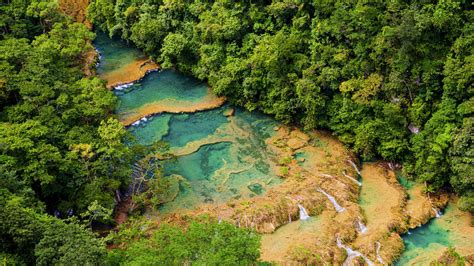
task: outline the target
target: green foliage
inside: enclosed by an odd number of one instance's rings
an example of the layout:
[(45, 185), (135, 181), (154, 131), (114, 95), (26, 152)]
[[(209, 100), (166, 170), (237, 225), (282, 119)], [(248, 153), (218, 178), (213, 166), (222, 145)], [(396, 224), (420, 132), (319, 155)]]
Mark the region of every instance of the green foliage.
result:
[(190, 263), (200, 265), (247, 265), (256, 263), (260, 255), (259, 249), (260, 245), (260, 238), (257, 234), (247, 229), (240, 229), (226, 222), (218, 223), (217, 222), (192, 222), (186, 230), (180, 228), (167, 225), (163, 225), (157, 230), (147, 239), (141, 239), (131, 244), (124, 249), (115, 249), (109, 256), (109, 260), (112, 264), (135, 265), (173, 265)]
[(95, 238), (94, 234), (73, 221), (66, 223), (58, 219), (43, 213), (41, 208), (32, 208), (27, 206), (28, 202), (24, 201), (22, 197), (11, 193), (4, 189), (0, 189), (0, 230), (0, 238), (2, 241), (0, 245), (0, 249), (3, 254), (19, 254), (19, 256), (7, 255), (4, 259), (16, 261), (19, 264), (30, 264), (35, 263), (39, 265), (66, 264), (78, 265), (81, 264), (95, 264), (101, 262), (105, 255), (105, 248), (102, 242)]
[(307, 128), (327, 128), (366, 159), (381, 159), (404, 162), (407, 172), (427, 182), (432, 191), (449, 185), (465, 197), (472, 197), (472, 185), (463, 179), (468, 176), (463, 168), (467, 161), (461, 158), (472, 146), (466, 138), (465, 118), (454, 111), (473, 96), (474, 29), (472, 5), (469, 1), (449, 0), (369, 2), (365, 1), (255, 1), (158, 1), (140, 0), (128, 2), (109, 0), (93, 0), (89, 12), (89, 18), (105, 31), (132, 41), (168, 67), (174, 67), (208, 81), (215, 93), (226, 96), (231, 102), (252, 110), (258, 109), (288, 123), (295, 122)]
[(43, 233), (43, 236), (35, 248), (36, 262), (37, 265), (63, 265), (67, 264), (72, 265), (80, 265), (97, 264), (104, 261), (106, 253), (105, 247), (101, 241), (96, 238), (94, 234), (81, 226), (73, 223), (69, 224), (65, 224), (61, 222), (56, 222), (56, 223), (47, 227)]
[(113, 208), (113, 193), (129, 175), (130, 171), (127, 166), (131, 161), (131, 152), (123, 143), (126, 131), (118, 121), (109, 117), (116, 104), (115, 96), (106, 90), (103, 82), (95, 78), (85, 78), (81, 72), (83, 54), (93, 48), (89, 43), (95, 35), (86, 29), (84, 25), (71, 23), (61, 15), (54, 4), (48, 1), (32, 1), (23, 15), (27, 18), (44, 20), (43, 33), (36, 36), (31, 42), (26, 39), (18, 39), (5, 34), (0, 42), (0, 52), (1, 65), (8, 71), (3, 79), (2, 92), (5, 94), (0, 118), (0, 164), (10, 169), (15, 169), (17, 177), (27, 186), (32, 187), (41, 200), (47, 203), (49, 209), (58, 209), (62, 212), (72, 209), (77, 213), (84, 212), (93, 201), (109, 209)]
[(86, 221), (110, 222), (112, 210), (115, 204), (113, 198), (115, 190), (125, 185), (130, 173), (129, 167), (134, 158), (132, 150), (125, 145), (126, 132), (120, 122), (110, 116), (116, 105), (116, 97), (105, 88), (104, 82), (96, 78), (86, 78), (82, 72), (84, 54), (92, 50), (91, 41), (95, 36), (84, 25), (75, 23), (58, 11), (57, 1), (43, 0), (12, 0), (0, 5), (1, 38), (0, 43), (0, 251), (2, 263), (15, 264), (64, 265), (86, 265), (101, 264), (106, 252), (104, 244), (75, 217), (63, 221), (48, 214), (54, 213), (62, 218), (82, 214)]

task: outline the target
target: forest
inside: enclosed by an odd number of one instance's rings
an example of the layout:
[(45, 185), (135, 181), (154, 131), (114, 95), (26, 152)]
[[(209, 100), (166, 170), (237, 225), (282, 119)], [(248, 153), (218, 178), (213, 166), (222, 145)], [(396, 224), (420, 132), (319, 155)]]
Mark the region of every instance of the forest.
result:
[[(460, 195), (460, 208), (474, 214), (474, 97), (474, 13), (472, 3), (464, 0), (368, 1), (319, 1), (283, 0), (279, 1), (91, 0), (88, 10), (88, 20), (111, 37), (118, 37), (141, 49), (164, 68), (174, 68), (207, 82), (217, 95), (226, 97), (229, 102), (251, 111), (259, 110), (285, 123), (298, 125), (305, 129), (327, 129), (365, 161), (383, 160), (403, 165), (403, 172), (418, 182), (426, 184), (428, 192), (448, 191)], [(87, 55), (93, 48), (94, 32), (61, 12), (55, 0), (11, 0), (0, 3), (0, 262), (5, 265), (122, 264), (144, 265), (151, 261), (174, 265), (192, 261), (196, 264), (253, 264), (259, 261), (259, 236), (248, 230), (206, 219), (189, 221), (185, 232), (178, 226), (164, 226), (147, 238), (131, 228), (98, 238), (98, 228), (114, 227), (113, 213), (117, 193), (127, 189), (134, 162), (144, 158), (155, 146), (147, 147), (136, 143), (114, 114), (118, 99), (106, 86), (105, 82), (83, 68), (94, 69), (95, 63), (88, 62)], [(127, 242), (138, 239), (126, 249), (106, 249)]]

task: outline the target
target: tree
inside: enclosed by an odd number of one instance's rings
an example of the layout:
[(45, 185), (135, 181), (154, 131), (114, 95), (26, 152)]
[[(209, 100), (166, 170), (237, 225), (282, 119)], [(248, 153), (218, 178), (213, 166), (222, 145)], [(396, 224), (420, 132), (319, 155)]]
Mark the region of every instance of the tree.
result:
[(201, 222), (193, 221), (185, 231), (180, 228), (167, 225), (163, 225), (157, 230), (153, 234), (149, 239), (144, 239), (134, 242), (123, 250), (117, 249), (108, 257), (112, 261), (128, 264), (152, 265), (159, 264), (180, 264), (192, 262), (194, 264), (220, 264), (224, 265), (245, 264), (253, 264), (257, 262), (260, 255), (259, 250), (260, 240), (257, 234), (246, 229), (241, 229), (225, 222), (219, 223), (208, 221)]
[(99, 264), (103, 263), (106, 253), (105, 247), (101, 240), (97, 239), (94, 234), (83, 227), (73, 223), (69, 224), (66, 224), (62, 222), (56, 222), (46, 227), (43, 236), (35, 248), (36, 264), (39, 265), (62, 265), (66, 264), (73, 265), (86, 265)]

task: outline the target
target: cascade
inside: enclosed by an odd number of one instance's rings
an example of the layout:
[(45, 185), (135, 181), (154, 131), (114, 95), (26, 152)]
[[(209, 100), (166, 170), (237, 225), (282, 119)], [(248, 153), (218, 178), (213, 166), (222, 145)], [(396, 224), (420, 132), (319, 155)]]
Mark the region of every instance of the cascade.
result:
[(355, 250), (353, 250), (349, 247), (344, 245), (340, 239), (339, 236), (337, 236), (336, 241), (338, 247), (341, 248), (345, 249), (347, 254), (347, 257), (343, 264), (345, 266), (353, 265), (351, 263), (354, 258), (361, 257), (366, 261), (369, 266), (374, 266), (375, 264), (363, 254)]
[(376, 253), (377, 259), (381, 264), (386, 265), (379, 253), (380, 247), (381, 249), (381, 245), (380, 242), (377, 241), (376, 244)]
[(348, 175), (344, 172), (343, 171), (343, 175), (351, 180), (360, 186), (362, 186), (362, 183), (356, 179)]
[(96, 48), (94, 48), (98, 56), (97, 58), (96, 67), (97, 68), (99, 67), (101, 62), (103, 58), (103, 57), (100, 51)]
[(437, 209), (433, 207), (432, 208), (433, 212), (434, 211), (436, 219), (437, 218), (441, 217), (442, 213)]
[(360, 177), (361, 176), (361, 172), (359, 170), (357, 166), (353, 161), (349, 160), (346, 161), (350, 164), (351, 164), (351, 165), (357, 173)]
[(119, 91), (123, 90), (132, 86), (136, 83), (132, 82), (129, 82), (131, 83), (126, 83), (115, 86), (113, 89)]
[(365, 234), (368, 230), (366, 226), (363, 223), (360, 218), (357, 221), (359, 231), (361, 234)]
[[(298, 204), (299, 212), (300, 216), (300, 220), (304, 220), (302, 221), (309, 219), (310, 217), (307, 212), (305, 208), (300, 204)], [(291, 222), (291, 218), (290, 216), (290, 220)]]
[(147, 122), (148, 120), (148, 118), (146, 117), (144, 117), (140, 119), (131, 124), (131, 126), (137, 126), (141, 124), (143, 122)]
[(317, 190), (325, 195), (331, 202), (335, 208), (337, 212), (342, 212), (346, 209), (344, 208), (338, 204), (334, 197), (330, 195), (323, 190), (319, 188)]

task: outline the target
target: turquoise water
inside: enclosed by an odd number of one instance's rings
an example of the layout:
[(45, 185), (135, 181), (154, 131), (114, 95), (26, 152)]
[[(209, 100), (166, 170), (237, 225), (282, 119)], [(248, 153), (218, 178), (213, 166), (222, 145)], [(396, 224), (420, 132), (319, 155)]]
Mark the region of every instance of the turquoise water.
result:
[(399, 171), (397, 171), (396, 174), (398, 182), (406, 189), (408, 190), (412, 188), (415, 183), (415, 182), (409, 179), (405, 176)]
[(212, 134), (221, 126), (227, 123), (227, 118), (223, 115), (224, 107), (213, 110), (191, 114), (172, 115), (170, 123), (172, 127), (168, 134), (164, 135), (163, 140), (169, 143), (173, 147), (178, 147), (185, 146), (189, 142), (198, 140), (206, 137)]
[[(171, 147), (183, 147), (190, 142), (202, 140), (213, 136), (224, 141), (211, 144), (203, 143), (198, 150), (190, 154), (180, 156), (175, 160), (170, 160), (164, 163), (164, 175), (176, 174), (182, 176), (189, 182), (185, 185), (181, 185), (178, 197), (172, 202), (164, 204), (160, 209), (163, 214), (180, 209), (192, 209), (204, 203), (211, 204), (221, 204), (233, 199), (244, 197), (251, 197), (262, 194), (272, 185), (278, 184), (282, 181), (272, 172), (272, 166), (276, 165), (276, 158), (266, 148), (265, 139), (271, 136), (274, 132), (273, 127), (277, 125), (276, 121), (269, 117), (261, 114), (247, 112), (241, 109), (236, 109), (233, 117), (228, 118), (222, 113), (230, 106), (224, 106), (217, 109), (189, 114), (164, 114), (155, 116), (140, 125), (128, 128), (141, 144), (150, 144), (154, 141), (159, 140), (167, 141)], [(128, 97), (127, 93), (118, 97)]]
[(433, 261), (437, 259), (446, 251), (448, 247), (454, 247), (463, 257), (474, 253), (474, 227), (471, 226), (471, 216), (459, 210), (456, 201), (451, 201), (444, 210), (441, 217), (433, 219), (428, 223), (411, 231), (411, 234), (406, 234), (402, 236), (405, 244), (405, 249), (396, 265), (428, 265)]
[(100, 75), (107, 72), (111, 72), (117, 70), (126, 65), (136, 60), (145, 58), (145, 55), (139, 50), (133, 47), (126, 44), (125, 42), (118, 39), (111, 40), (104, 32), (98, 30), (96, 38), (94, 41), (94, 45), (100, 53), (101, 57), (101, 61), (97, 69), (97, 73)]
[(146, 145), (150, 145), (154, 142), (158, 140), (162, 140), (164, 136), (168, 134), (170, 120), (173, 116), (169, 114), (160, 114), (152, 117), (148, 118), (148, 120), (137, 126), (131, 127), (130, 126), (129, 130), (140, 144)]
[[(180, 185), (180, 192), (174, 201), (164, 204), (160, 210), (164, 213), (181, 209), (191, 209), (203, 204), (221, 204), (233, 199), (244, 197), (253, 197), (265, 193), (270, 186), (280, 183), (281, 179), (276, 176), (275, 171), (277, 158), (267, 149), (265, 139), (274, 134), (273, 127), (279, 124), (272, 118), (259, 113), (250, 113), (239, 108), (235, 108), (233, 117), (224, 116), (224, 111), (234, 107), (226, 105), (216, 109), (186, 114), (175, 114), (165, 113), (152, 116), (134, 126), (127, 128), (139, 143), (147, 145), (160, 140), (167, 142), (173, 151), (182, 151), (176, 159), (164, 162), (164, 175), (178, 174), (186, 179)], [(123, 115), (150, 104), (166, 105), (196, 103), (203, 100), (210, 93), (206, 83), (172, 70), (167, 70), (148, 74), (134, 85), (124, 90), (114, 90), (120, 102), (116, 112)], [(136, 49), (129, 47), (123, 42), (108, 39), (103, 33), (99, 33), (95, 43), (103, 57), (98, 72), (106, 74), (143, 55)], [(191, 149), (185, 149), (189, 143), (194, 143)]]
[[(430, 222), (416, 229), (411, 231), (410, 234), (406, 234), (402, 236), (405, 245), (405, 249), (400, 259), (396, 263), (396, 265), (408, 265), (412, 260), (429, 253), (433, 252), (438, 253), (437, 250), (441, 250), (440, 246), (441, 247), (448, 247), (454, 244), (450, 242), (450, 234), (449, 230), (444, 228), (439, 224), (438, 219), (432, 219)], [(430, 259), (435, 260), (442, 254), (436, 254), (438, 255)]]
[[(277, 123), (268, 117), (259, 115), (254, 116), (241, 110), (236, 110), (235, 116), (229, 119), (221, 113), (228, 107), (223, 107), (214, 110), (185, 115), (173, 115), (169, 123), (169, 133), (162, 139), (170, 141), (171, 146), (183, 146), (189, 142), (199, 140), (214, 135), (225, 137), (232, 137), (232, 142), (227, 141), (214, 144), (202, 145), (198, 151), (165, 163), (165, 175), (177, 174), (183, 176), (189, 181), (190, 186), (182, 186), (180, 195), (172, 202), (163, 205), (160, 211), (165, 213), (184, 208), (191, 209), (203, 203), (212, 204), (221, 204), (233, 199), (238, 199), (242, 197), (251, 197), (262, 194), (272, 185), (278, 184), (282, 181), (271, 170), (276, 160), (266, 148), (264, 139), (271, 136), (273, 131), (268, 130)], [(234, 125), (237, 129), (232, 128), (230, 119)]]
[[(202, 204), (222, 204), (230, 200), (245, 197), (252, 197), (265, 193), (271, 186), (283, 182), (273, 173), (278, 158), (267, 149), (265, 140), (274, 134), (273, 128), (279, 125), (275, 120), (260, 113), (250, 113), (236, 107), (234, 117), (227, 117), (222, 113), (230, 106), (226, 106), (212, 110), (189, 114), (158, 114), (137, 126), (127, 128), (141, 144), (148, 145), (158, 140), (169, 142), (171, 147), (183, 147), (187, 144), (211, 137), (222, 138), (220, 142), (204, 143), (194, 152), (163, 162), (165, 175), (177, 174), (185, 178), (187, 182), (181, 182), (179, 186), (180, 192), (175, 200), (161, 206), (160, 211), (166, 213), (183, 209), (192, 209)], [(149, 74), (141, 81), (126, 91), (116, 91), (119, 101), (118, 113), (130, 111), (151, 103), (158, 103), (171, 100), (177, 103), (202, 100), (208, 93), (207, 84), (175, 71), (169, 70)], [(405, 265), (415, 258), (436, 252), (456, 241), (451, 239), (449, 230), (436, 219), (402, 237), (407, 247), (396, 265)], [(123, 42), (109, 39), (105, 34), (99, 33), (94, 43), (104, 57), (98, 69), (99, 74), (114, 71), (135, 60), (144, 56), (140, 51), (127, 45)], [(399, 175), (400, 182), (407, 188), (411, 187), (411, 182)], [(307, 158), (305, 153), (296, 154), (296, 158)], [(320, 145), (327, 145), (321, 141)]]
[(193, 102), (198, 102), (208, 95), (208, 88), (205, 83), (193, 78), (172, 70), (166, 70), (162, 71), (149, 73), (143, 80), (132, 87), (133, 89), (128, 92), (120, 91), (116, 91), (116, 93), (119, 97), (119, 104), (117, 112), (124, 113), (137, 109), (145, 105), (153, 103), (158, 103), (164, 100), (174, 100), (178, 105), (180, 101)]

